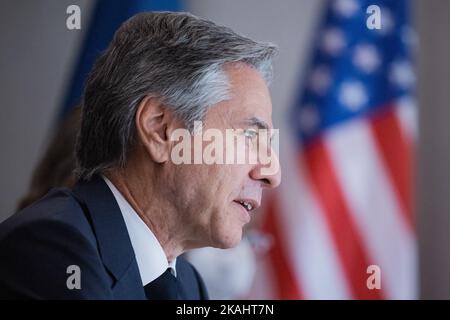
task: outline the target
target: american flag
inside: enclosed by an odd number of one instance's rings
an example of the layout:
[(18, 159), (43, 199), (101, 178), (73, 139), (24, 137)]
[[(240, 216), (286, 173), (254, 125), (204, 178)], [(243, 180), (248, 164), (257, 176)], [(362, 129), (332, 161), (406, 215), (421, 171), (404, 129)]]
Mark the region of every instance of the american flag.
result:
[[(302, 88), (289, 116), (291, 134), (282, 141), (280, 156), (283, 174), (282, 184), (269, 205), (265, 230), (273, 238), (273, 245), (268, 254), (268, 260), (257, 279), (273, 290), (270, 298), (295, 299), (414, 299), (417, 295), (417, 252), (413, 202), (413, 151), (415, 136), (415, 109), (413, 93), (415, 82), (411, 48), (414, 42), (414, 33), (409, 22), (410, 10), (407, 0), (378, 1), (335, 0), (327, 2), (314, 44), (312, 57)], [(381, 289), (369, 289), (367, 283), (369, 265), (377, 265), (380, 271)], [(366, 23), (371, 14), (366, 11), (371, 4), (380, 8), (381, 29), (369, 29)]]

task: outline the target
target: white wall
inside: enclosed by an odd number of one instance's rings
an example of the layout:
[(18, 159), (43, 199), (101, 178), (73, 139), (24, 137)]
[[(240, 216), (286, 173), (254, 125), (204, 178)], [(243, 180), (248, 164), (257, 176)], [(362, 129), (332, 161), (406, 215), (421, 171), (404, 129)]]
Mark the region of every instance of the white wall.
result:
[(450, 23), (450, 1), (442, 0), (433, 1), (417, 1), (417, 16), (420, 46), (419, 47), (419, 80), (418, 87), (419, 111), (419, 129), (420, 133), (418, 151), (418, 217), (420, 261), (421, 297), (428, 299), (450, 299), (450, 41), (449, 37)]
[(48, 0), (35, 1), (17, 0), (1, 0), (0, 5), (0, 38), (2, 42), (0, 53), (0, 141), (1, 152), (0, 165), (0, 221), (13, 213), (18, 200), (27, 190), (31, 173), (47, 143), (46, 139), (60, 102), (64, 93), (65, 83), (74, 59), (78, 54), (78, 45), (82, 35), (82, 31), (69, 31), (66, 27), (66, 9), (69, 4), (76, 3), (82, 8), (82, 22), (85, 26), (89, 16), (92, 1)]

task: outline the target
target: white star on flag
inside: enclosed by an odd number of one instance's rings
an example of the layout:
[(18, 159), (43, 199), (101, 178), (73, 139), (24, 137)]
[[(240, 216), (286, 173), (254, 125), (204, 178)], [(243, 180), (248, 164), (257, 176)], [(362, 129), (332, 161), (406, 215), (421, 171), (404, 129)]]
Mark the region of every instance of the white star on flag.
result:
[(354, 50), (353, 57), (353, 64), (361, 70), (366, 73), (372, 73), (375, 69), (379, 67), (381, 61), (380, 60), (379, 54), (376, 48), (373, 45), (363, 44), (361, 45), (357, 45)]
[(335, 56), (339, 54), (345, 46), (346, 45), (344, 37), (342, 31), (336, 28), (331, 28), (326, 30), (325, 30), (323, 35), (321, 45), (322, 43), (322, 49), (327, 53), (333, 56)]
[(299, 115), (300, 130), (306, 133), (311, 133), (316, 129), (318, 128), (320, 120), (316, 107), (312, 105), (306, 105), (300, 110)]
[(309, 87), (316, 93), (322, 95), (325, 93), (329, 86), (331, 82), (330, 72), (328, 67), (324, 65), (320, 65), (315, 68), (314, 69), (311, 74), (309, 83)]
[(359, 8), (359, 4), (354, 0), (335, 0), (333, 4), (333, 8), (336, 13), (341, 16), (344, 17), (348, 18), (352, 16), (356, 13)]
[(412, 87), (415, 82), (415, 75), (411, 66), (411, 64), (405, 61), (397, 61), (392, 64), (390, 71), (389, 78), (392, 83), (403, 89), (407, 89)]
[(352, 111), (357, 111), (366, 103), (368, 99), (366, 91), (362, 83), (354, 81), (351, 81), (343, 83), (340, 89), (339, 95), (339, 99), (340, 103)]

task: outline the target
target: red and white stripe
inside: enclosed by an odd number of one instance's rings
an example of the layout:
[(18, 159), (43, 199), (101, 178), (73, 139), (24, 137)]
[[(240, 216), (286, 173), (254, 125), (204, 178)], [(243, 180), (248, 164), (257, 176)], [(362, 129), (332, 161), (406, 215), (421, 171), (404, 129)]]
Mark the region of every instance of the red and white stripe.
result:
[[(319, 138), (307, 145), (304, 150), (296, 150), (297, 140), (289, 136), (281, 137), (282, 184), (267, 209), (266, 231), (272, 235), (275, 243), (268, 256), (265, 272), (270, 280), (270, 285), (274, 293), (270, 298), (298, 299), (412, 299), (417, 297), (417, 252), (413, 213), (413, 143), (415, 135), (414, 116), (411, 107), (399, 102), (391, 106), (385, 106), (368, 118), (356, 118), (328, 130)], [(381, 270), (381, 289), (368, 290), (366, 283), (369, 276), (366, 271), (369, 265), (378, 265)]]

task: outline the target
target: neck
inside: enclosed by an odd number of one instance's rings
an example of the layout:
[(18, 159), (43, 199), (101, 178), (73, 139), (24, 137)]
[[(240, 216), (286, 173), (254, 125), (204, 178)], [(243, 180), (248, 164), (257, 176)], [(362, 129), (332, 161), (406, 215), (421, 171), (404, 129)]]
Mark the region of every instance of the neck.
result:
[(149, 227), (161, 245), (169, 262), (173, 261), (174, 259), (185, 251), (185, 247), (180, 228), (183, 224), (178, 221), (178, 215), (169, 198), (164, 196), (164, 192), (162, 188), (158, 188), (158, 183), (152, 183), (162, 179), (156, 175), (156, 171), (149, 168), (144, 168), (131, 164), (123, 169), (119, 169), (108, 171), (105, 175), (121, 193), (148, 227)]

